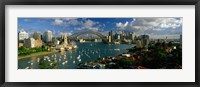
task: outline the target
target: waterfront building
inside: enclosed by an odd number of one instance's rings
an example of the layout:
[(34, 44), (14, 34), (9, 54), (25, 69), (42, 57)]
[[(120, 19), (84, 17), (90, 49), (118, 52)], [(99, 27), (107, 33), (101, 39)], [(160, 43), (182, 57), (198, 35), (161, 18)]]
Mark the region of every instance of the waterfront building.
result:
[(54, 46), (58, 46), (60, 43), (60, 41), (56, 39), (53, 39), (53, 44)]
[(49, 31), (45, 31), (43, 35), (43, 41), (47, 43), (52, 42), (52, 32), (48, 30)]
[(35, 40), (40, 39), (41, 41), (41, 34), (38, 32), (34, 32), (33, 37)]
[(118, 34), (116, 32), (113, 37), (114, 40), (117, 40)]
[(142, 42), (143, 46), (144, 47), (148, 47), (149, 41), (150, 40), (146, 38), (144, 39), (143, 40), (143, 44)]
[(109, 38), (109, 36), (106, 36), (107, 41)]
[(61, 40), (65, 42), (63, 43), (67, 45), (68, 43), (68, 39), (66, 34), (62, 34), (61, 36)]
[(29, 39), (28, 38), (28, 33), (27, 33), (23, 30), (22, 30), (18, 33), (19, 37), (18, 35), (19, 40)]
[(111, 39), (110, 39), (112, 43), (113, 39), (113, 33), (112, 29), (109, 33), (109, 35)]
[(138, 38), (136, 39), (141, 41), (142, 48), (143, 47), (147, 48), (149, 44), (149, 35), (141, 35), (137, 37)]
[(120, 34), (118, 34), (117, 39), (120, 40), (121, 36), (120, 38)]
[(123, 30), (121, 36), (121, 40), (125, 40), (126, 38), (126, 34)]
[(95, 39), (95, 42), (102, 42), (102, 39)]
[(30, 48), (34, 48), (35, 46), (35, 39), (33, 38), (27, 38), (29, 39), (24, 39), (24, 47)]
[(114, 36), (115, 41), (116, 40), (120, 40), (121, 35), (116, 33)]
[(129, 35), (129, 39), (134, 40), (135, 37), (133, 32), (132, 31)]
[(111, 36), (108, 36), (108, 42), (112, 42)]
[(62, 41), (63, 40), (67, 38), (67, 35), (66, 34), (62, 34), (61, 37)]
[(41, 47), (43, 43), (44, 42), (40, 39), (36, 39), (35, 42), (35, 47)]
[(142, 43), (141, 40), (137, 40), (136, 43), (136, 48), (141, 48), (142, 47)]
[(79, 42), (85, 42), (85, 40), (83, 39), (79, 39)]

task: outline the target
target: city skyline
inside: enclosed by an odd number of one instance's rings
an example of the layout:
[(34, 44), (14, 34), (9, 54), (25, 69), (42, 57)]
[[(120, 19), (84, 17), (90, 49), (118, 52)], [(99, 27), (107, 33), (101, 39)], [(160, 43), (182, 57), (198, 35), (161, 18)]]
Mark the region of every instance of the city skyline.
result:
[(136, 35), (140, 35), (144, 34), (148, 35), (152, 38), (156, 39), (160, 38), (163, 39), (167, 37), (170, 39), (179, 39), (180, 34), (182, 34), (182, 18), (161, 18), (158, 17), (154, 18), (18, 18), (18, 32), (21, 30), (25, 30), (27, 33), (32, 34), (37, 31), (38, 32), (42, 34), (46, 31), (48, 30), (52, 31), (53, 35), (53, 36), (57, 37), (63, 34), (67, 34), (70, 35), (79, 32), (89, 30), (97, 31), (105, 35), (108, 35), (108, 32), (112, 30), (118, 33), (122, 31), (134, 32)]
[(19, 18), (18, 21), (18, 69), (182, 69), (182, 18), (160, 18), (155, 18)]

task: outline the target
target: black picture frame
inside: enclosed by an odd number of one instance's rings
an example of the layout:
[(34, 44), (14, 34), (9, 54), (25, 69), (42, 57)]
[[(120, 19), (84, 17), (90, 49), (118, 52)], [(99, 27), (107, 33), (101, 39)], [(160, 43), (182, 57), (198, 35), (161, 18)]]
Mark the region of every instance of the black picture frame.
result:
[[(160, 86), (167, 87), (198, 87), (200, 86), (199, 81), (199, 73), (200, 67), (199, 63), (200, 63), (199, 57), (199, 53), (198, 53), (200, 48), (199, 45), (200, 39), (199, 41), (200, 35), (200, 30), (199, 32), (200, 26), (200, 4), (199, 0), (1, 0), (1, 4), (0, 7), (1, 9), (0, 14), (1, 12), (0, 21), (1, 19), (0, 26), (1, 26), (0, 33), (0, 51), (1, 49), (0, 56), (0, 83), (1, 87), (36, 87), (34, 86), (41, 87), (58, 87), (56, 86), (65, 87), (95, 87), (93, 86), (100, 87), (111, 87), (109, 86), (118, 87), (124, 86), (129, 87), (162, 87)], [(5, 16), (6, 18), (5, 11), (5, 6), (7, 5), (195, 5), (195, 54), (195, 82), (146, 82), (61, 82), (50, 82), (52, 83), (46, 82), (5, 82), (5, 57), (5, 29)]]

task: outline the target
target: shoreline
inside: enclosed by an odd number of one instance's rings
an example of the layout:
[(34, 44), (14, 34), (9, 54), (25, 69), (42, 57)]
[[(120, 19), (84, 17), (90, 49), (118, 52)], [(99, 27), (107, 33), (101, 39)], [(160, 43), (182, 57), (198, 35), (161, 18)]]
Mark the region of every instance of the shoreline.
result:
[(51, 51), (49, 52), (41, 52), (35, 53), (28, 55), (22, 56), (18, 56), (18, 60), (27, 58), (32, 57), (40, 56), (54, 53), (59, 52), (57, 51)]

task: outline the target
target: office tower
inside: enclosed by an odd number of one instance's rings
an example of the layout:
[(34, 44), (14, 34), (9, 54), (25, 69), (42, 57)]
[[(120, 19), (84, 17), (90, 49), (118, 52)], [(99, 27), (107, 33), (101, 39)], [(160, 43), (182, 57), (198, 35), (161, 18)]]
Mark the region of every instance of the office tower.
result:
[(112, 29), (109, 33), (110, 39), (111, 37), (111, 43), (113, 40), (113, 32)]
[(149, 35), (142, 35), (142, 40), (143, 44), (142, 42), (143, 47), (148, 47), (149, 41)]
[(129, 39), (134, 40), (134, 36), (135, 37), (133, 32), (132, 31), (129, 35)]
[(49, 31), (45, 31), (43, 35), (43, 41), (47, 43), (50, 42), (52, 42), (52, 32), (48, 30)]
[(111, 36), (108, 36), (108, 42), (112, 42)]
[(68, 39), (66, 34), (62, 34), (61, 36), (61, 40), (64, 41), (64, 44), (68, 44)]
[(35, 47), (35, 39), (33, 38), (27, 38), (29, 39), (24, 39), (24, 47), (31, 48)]
[(34, 32), (33, 37), (35, 40), (40, 39), (41, 41), (41, 34), (38, 32)]
[(121, 39), (121, 35), (119, 34), (117, 34), (117, 39), (120, 40)]
[(141, 40), (137, 40), (136, 43), (136, 48), (141, 48), (142, 47), (142, 43)]

